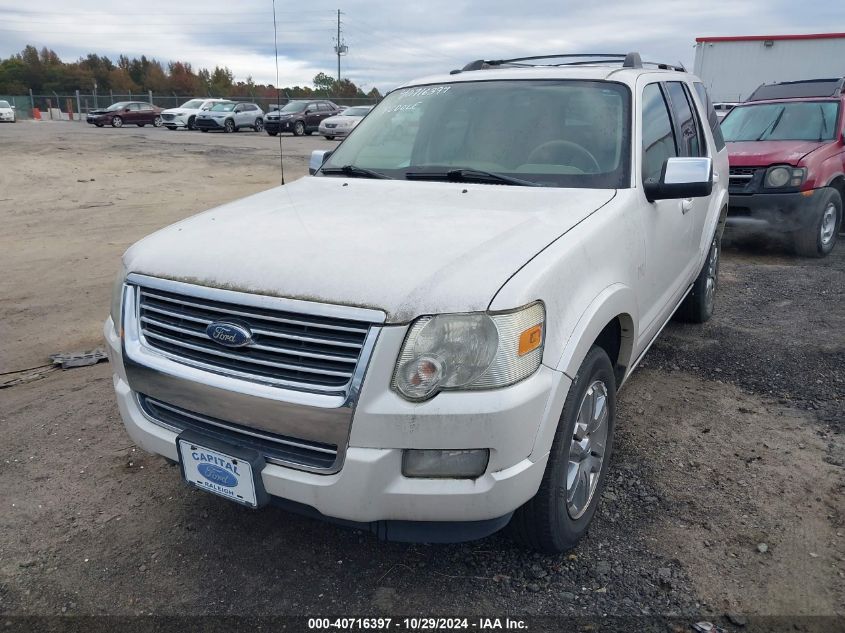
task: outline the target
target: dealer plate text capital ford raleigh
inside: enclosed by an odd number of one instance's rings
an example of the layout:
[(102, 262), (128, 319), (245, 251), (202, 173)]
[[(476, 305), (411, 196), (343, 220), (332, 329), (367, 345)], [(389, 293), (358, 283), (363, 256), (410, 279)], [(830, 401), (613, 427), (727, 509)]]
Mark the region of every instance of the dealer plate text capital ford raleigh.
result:
[(584, 535), (598, 505), (613, 445), (616, 393), (672, 316), (703, 323), (712, 315), (727, 202), (728, 159), (715, 112), (700, 81), (680, 68), (646, 63), (631, 54), (470, 62), (460, 71), (413, 81), (389, 93), (333, 152), (314, 152), (309, 177), (202, 213), (143, 239), (125, 253), (105, 330), (121, 414), (131, 438), (142, 448), (177, 462), (187, 484), (252, 508), (272, 503), (372, 531), (385, 539), (442, 542), (480, 538), (507, 526), (515, 539), (529, 547), (550, 552), (570, 548)]

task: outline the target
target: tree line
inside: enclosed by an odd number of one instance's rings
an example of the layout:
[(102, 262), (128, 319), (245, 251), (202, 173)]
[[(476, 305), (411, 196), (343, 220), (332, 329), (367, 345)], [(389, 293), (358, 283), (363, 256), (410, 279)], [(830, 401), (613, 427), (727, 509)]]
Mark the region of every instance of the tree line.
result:
[[(71, 94), (75, 91), (123, 94), (151, 91), (157, 94), (176, 94), (182, 96), (276, 98), (276, 87), (270, 84), (256, 84), (251, 77), (237, 81), (231, 70), (225, 66), (217, 66), (212, 70), (201, 68), (195, 72), (191, 64), (183, 61), (170, 61), (166, 66), (154, 58), (119, 56), (115, 63), (109, 57), (91, 53), (72, 62), (63, 62), (54, 50), (43, 47), (40, 51), (34, 46), (28, 45), (20, 52), (0, 61), (0, 95), (25, 95), (30, 89), (36, 94)], [(328, 94), (332, 96), (352, 98), (359, 97), (381, 98), (379, 91), (375, 87), (366, 94), (349, 79), (337, 80), (321, 71), (313, 80), (314, 86), (295, 86), (282, 88), (282, 95), (293, 99)]]

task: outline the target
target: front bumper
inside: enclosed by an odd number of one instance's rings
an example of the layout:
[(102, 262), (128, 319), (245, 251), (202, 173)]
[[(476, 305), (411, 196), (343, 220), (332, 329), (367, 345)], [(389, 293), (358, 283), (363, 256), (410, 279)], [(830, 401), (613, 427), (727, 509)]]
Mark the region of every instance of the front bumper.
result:
[[(424, 404), (405, 401), (389, 389), (393, 365), (406, 332), (406, 326), (384, 327), (374, 350), (355, 413), (341, 469), (331, 474), (322, 474), (268, 462), (260, 475), (267, 493), (277, 502), (339, 522), (365, 527), (390, 540), (450, 541), (480, 538), (504, 526), (512, 512), (537, 493), (548, 456), (548, 447), (534, 447), (539, 429), (555, 423), (571, 381), (563, 374), (542, 365), (533, 376), (508, 388), (491, 391), (442, 393)], [(176, 461), (176, 433), (155, 423), (141, 408), (124, 366), (123, 345), (109, 318), (104, 326), (108, 352), (115, 372), (114, 383), (121, 415), (130, 437), (143, 449)], [(404, 477), (400, 469), (404, 448), (490, 448), (488, 470), (478, 479), (421, 479)], [(241, 405), (243, 394), (231, 394)], [(228, 394), (217, 392), (213, 397), (226, 398)]]
[(8, 114), (3, 113), (5, 114), (0, 114), (0, 121), (4, 121), (9, 122), (15, 121), (15, 114), (10, 113)]
[(818, 189), (809, 191), (785, 193), (756, 193), (748, 194), (730, 193), (727, 220), (727, 226), (735, 229), (754, 230), (768, 230), (787, 233), (801, 229), (814, 222), (813, 212), (820, 193)]
[(269, 119), (265, 117), (264, 122), (264, 127), (267, 132), (273, 132), (277, 133), (282, 132), (293, 132), (293, 122), (289, 119)]
[(100, 125), (107, 125), (111, 124), (111, 118), (104, 116), (87, 116), (86, 119), (87, 123), (91, 124)]
[(320, 125), (318, 133), (324, 136), (345, 137), (350, 132), (352, 128), (344, 127), (340, 128), (328, 128), (323, 125)]
[(205, 129), (220, 130), (224, 129), (224, 123), (225, 119), (203, 118), (197, 118), (195, 121), (195, 127), (199, 129)]

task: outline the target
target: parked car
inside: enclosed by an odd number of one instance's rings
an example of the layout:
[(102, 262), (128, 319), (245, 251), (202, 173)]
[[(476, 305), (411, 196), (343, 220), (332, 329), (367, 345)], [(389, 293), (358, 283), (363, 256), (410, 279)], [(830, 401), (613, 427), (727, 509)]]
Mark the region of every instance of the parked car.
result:
[(714, 103), (713, 106), (719, 120), (721, 120), (738, 104), (735, 102), (721, 102), (719, 103)]
[(323, 100), (315, 100), (313, 101), (291, 101), (279, 110), (268, 113), (265, 122), (265, 129), (269, 135), (274, 136), (281, 132), (291, 132), (296, 136), (309, 135), (319, 130), (321, 121), (339, 113), (339, 107), (331, 101)]
[(735, 107), (722, 122), (722, 129), (730, 154), (730, 205), (727, 223), (736, 232), (776, 233), (789, 236), (798, 254), (809, 257), (824, 257), (834, 248), (841, 225), (845, 192), (845, 119), (842, 115), (845, 98), (842, 79), (787, 82), (760, 86), (748, 101)]
[(4, 100), (0, 100), (0, 122), (16, 122), (16, 112), (15, 106), (12, 106), (9, 102)]
[(327, 118), (322, 121), (319, 126), (319, 133), (323, 135), (326, 139), (331, 140), (337, 137), (344, 137), (349, 134), (360, 121), (369, 113), (373, 106), (354, 106), (346, 109), (336, 115)]
[(107, 125), (118, 128), (126, 124), (132, 124), (142, 127), (149, 124), (159, 127), (163, 124), (161, 115), (162, 109), (147, 102), (128, 101), (115, 103), (104, 109), (100, 109), (89, 112), (86, 118), (88, 123), (100, 127)]
[(195, 125), (202, 133), (211, 130), (221, 130), (225, 132), (236, 132), (244, 128), (250, 128), (257, 132), (264, 130), (264, 111), (255, 103), (246, 103), (222, 102), (213, 105), (210, 110), (202, 112), (196, 116)]
[(584, 535), (599, 502), (611, 457), (618, 391), (674, 313), (692, 322), (706, 322), (714, 311), (723, 218), (727, 209), (727, 154), (701, 81), (681, 70), (648, 68), (635, 53), (579, 65), (570, 58), (545, 60), (474, 61), (461, 72), (410, 82), (386, 96), (334, 152), (314, 152), (309, 177), (217, 208), (146, 237), (125, 252), (104, 329), (120, 412), (136, 445), (178, 463), (187, 484), (255, 509), (271, 502), (366, 529), (390, 540), (455, 541), (479, 538), (507, 526), (521, 543), (546, 552), (570, 548)]
[(181, 127), (191, 130), (195, 130), (195, 122), (196, 116), (203, 112), (210, 110), (215, 104), (222, 103), (231, 103), (231, 100), (223, 99), (194, 98), (188, 101), (177, 108), (163, 110), (161, 114), (163, 121), (163, 125), (170, 130), (175, 130)]

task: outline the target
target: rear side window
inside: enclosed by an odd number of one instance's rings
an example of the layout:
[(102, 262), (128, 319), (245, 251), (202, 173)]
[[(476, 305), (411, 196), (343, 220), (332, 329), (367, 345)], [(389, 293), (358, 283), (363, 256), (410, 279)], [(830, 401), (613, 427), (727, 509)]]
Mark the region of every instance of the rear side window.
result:
[(678, 134), (679, 149), (682, 156), (697, 157), (706, 155), (698, 127), (697, 119), (693, 113), (690, 102), (684, 89), (682, 82), (667, 82), (666, 86), (679, 129)]
[(642, 104), (642, 174), (643, 182), (655, 182), (659, 181), (663, 164), (667, 159), (678, 155), (668, 107), (659, 84), (655, 83), (646, 85), (643, 91)]
[(701, 82), (694, 82), (693, 85), (700, 100), (706, 109), (708, 123), (712, 132), (716, 151), (720, 151), (725, 147), (725, 143), (721, 128), (720, 123), (713, 104), (705, 87)]

